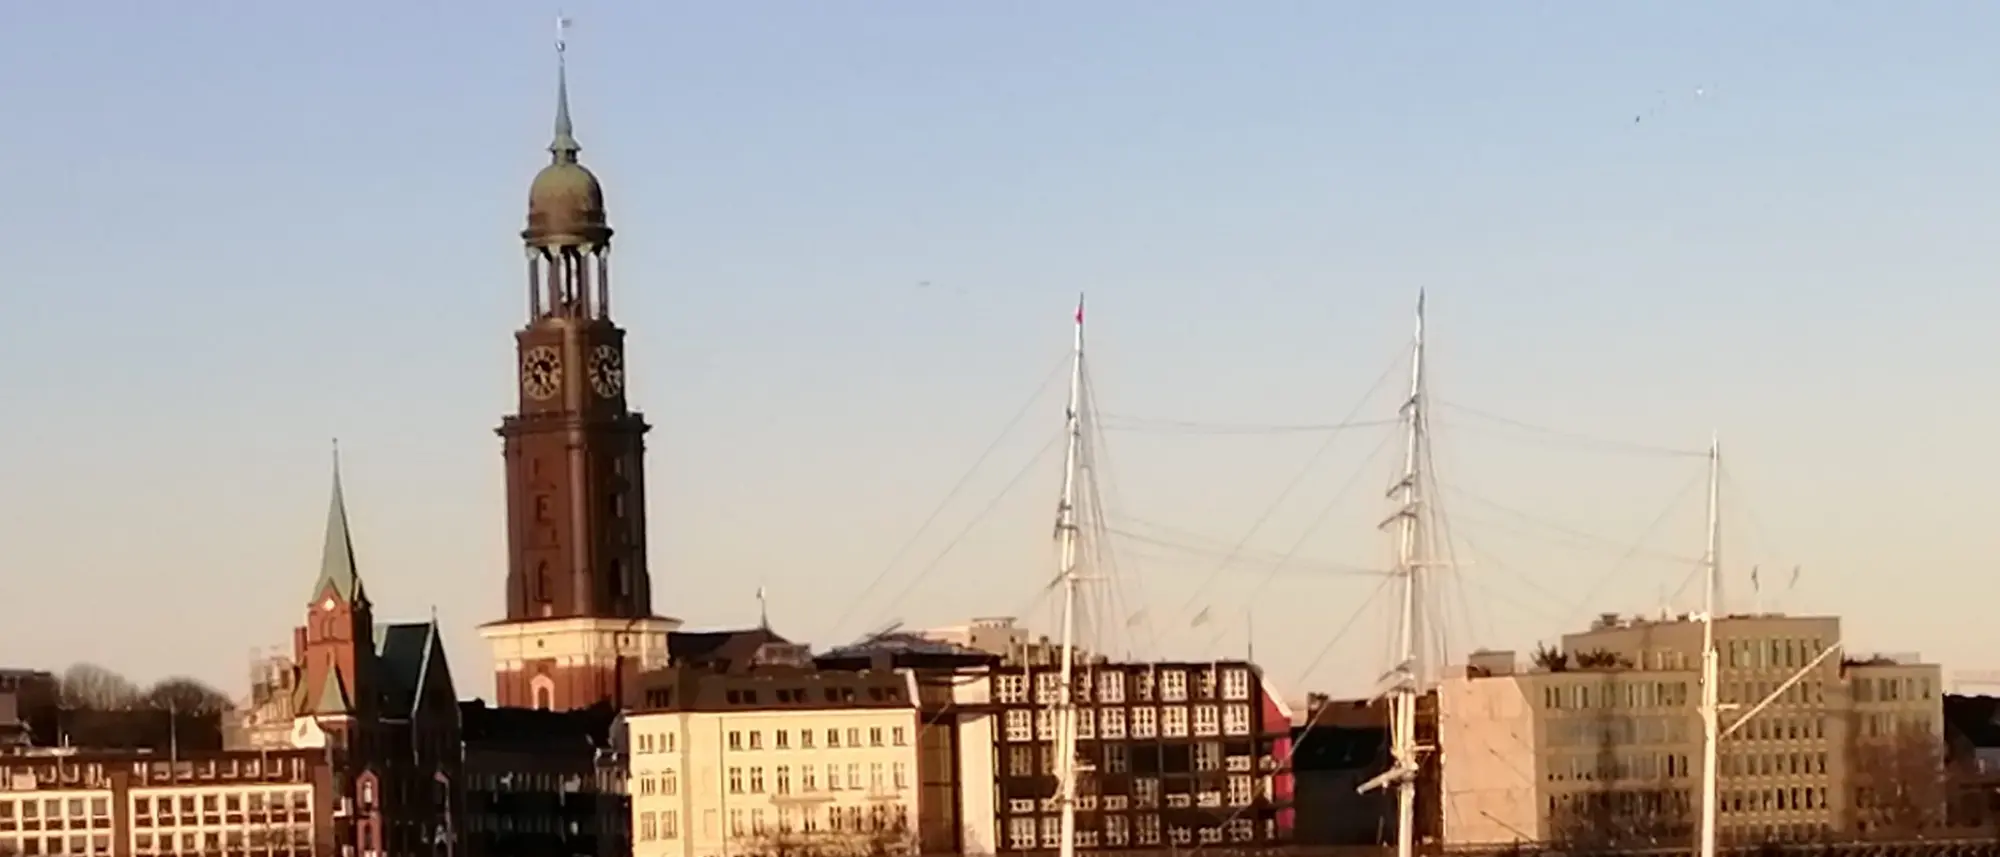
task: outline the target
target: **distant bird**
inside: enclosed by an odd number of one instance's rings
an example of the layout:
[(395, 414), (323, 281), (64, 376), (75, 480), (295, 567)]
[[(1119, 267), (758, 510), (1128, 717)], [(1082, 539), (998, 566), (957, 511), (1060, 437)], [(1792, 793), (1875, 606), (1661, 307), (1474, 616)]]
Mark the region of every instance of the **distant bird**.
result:
[[(1650, 117), (1655, 117), (1665, 110), (1669, 105), (1678, 99), (1671, 93), (1667, 91), (1660, 91), (1653, 105), (1635, 115), (1632, 121), (1637, 124)], [(1708, 92), (1707, 87), (1698, 86), (1692, 90), (1691, 97), (1698, 100), (1707, 98)]]

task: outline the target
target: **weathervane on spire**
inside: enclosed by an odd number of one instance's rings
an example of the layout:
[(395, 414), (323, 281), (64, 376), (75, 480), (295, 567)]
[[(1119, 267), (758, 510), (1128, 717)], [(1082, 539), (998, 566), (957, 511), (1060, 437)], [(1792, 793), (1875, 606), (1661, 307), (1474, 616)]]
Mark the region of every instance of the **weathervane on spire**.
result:
[(566, 52), (566, 34), (568, 29), (573, 23), (572, 19), (559, 13), (556, 22), (556, 32), (555, 47), (559, 57)]

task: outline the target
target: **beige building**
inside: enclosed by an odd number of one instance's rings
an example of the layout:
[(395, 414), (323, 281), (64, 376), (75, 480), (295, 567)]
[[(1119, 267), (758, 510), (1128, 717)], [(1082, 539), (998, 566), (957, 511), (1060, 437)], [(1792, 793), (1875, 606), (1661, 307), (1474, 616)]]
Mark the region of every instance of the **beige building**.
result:
[(835, 854), (901, 847), (913, 837), (918, 812), (918, 690), (911, 673), (890, 671), (824, 672), (804, 667), (770, 667), (741, 672), (712, 672), (688, 667), (648, 675), (643, 706), (626, 717), (630, 749), (634, 857), (716, 857), (766, 853), (778, 846)]
[[(1557, 656), (1539, 655), (1524, 671), (1509, 652), (1480, 654), (1440, 687), (1439, 749), (1445, 842), (1452, 845), (1569, 841), (1589, 837), (1621, 843), (1684, 841), (1697, 825), (1703, 747), (1699, 713), (1701, 625), (1684, 617), (1654, 620), (1605, 616), (1589, 631), (1565, 636)], [(1935, 778), (1936, 763), (1922, 760), (1942, 745), (1942, 696), (1938, 666), (1906, 658), (1841, 656), (1831, 655), (1721, 742), (1718, 819), (1725, 842), (1804, 840), (1912, 823), (1933, 813), (1927, 782)], [(1716, 624), (1724, 729), (1841, 639), (1838, 618), (1760, 615), (1726, 617)]]

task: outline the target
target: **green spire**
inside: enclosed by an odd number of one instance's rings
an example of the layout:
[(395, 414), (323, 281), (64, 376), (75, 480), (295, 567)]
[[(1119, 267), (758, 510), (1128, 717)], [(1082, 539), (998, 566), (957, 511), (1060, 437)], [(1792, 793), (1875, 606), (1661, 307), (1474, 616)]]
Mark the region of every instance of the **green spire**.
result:
[(574, 136), (570, 114), (566, 72), (566, 43), (564, 34), (570, 22), (568, 18), (559, 18), (556, 47), (558, 63), (558, 82), (557, 105), (553, 139), (549, 149), (556, 163), (575, 163), (581, 148)]
[(345, 506), (339, 467), (338, 445), (336, 440), (333, 453), (333, 473), (331, 497), (324, 537), (321, 571), (310, 596), (315, 601), (330, 589), (336, 596), (350, 604), (360, 603), (364, 597), (353, 548)]

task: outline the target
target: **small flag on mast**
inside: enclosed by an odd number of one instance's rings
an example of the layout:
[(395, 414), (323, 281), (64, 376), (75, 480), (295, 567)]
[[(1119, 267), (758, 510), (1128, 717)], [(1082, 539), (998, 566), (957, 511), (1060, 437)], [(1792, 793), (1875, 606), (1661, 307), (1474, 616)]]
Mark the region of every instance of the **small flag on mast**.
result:
[(1754, 565), (1749, 577), (1754, 591), (1760, 591), (1759, 578), (1759, 567)]
[(1080, 326), (1084, 320), (1084, 300), (1080, 294), (1075, 314), (1075, 322)]

